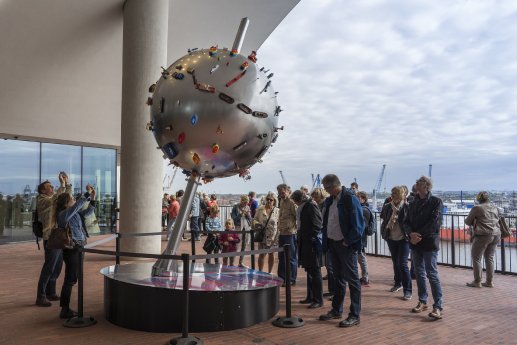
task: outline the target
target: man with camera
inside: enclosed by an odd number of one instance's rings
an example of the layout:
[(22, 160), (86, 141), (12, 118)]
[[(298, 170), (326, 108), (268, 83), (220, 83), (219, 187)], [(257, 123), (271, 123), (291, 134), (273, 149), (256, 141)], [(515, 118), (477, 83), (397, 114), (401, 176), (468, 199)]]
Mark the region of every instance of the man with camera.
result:
[(60, 184), (58, 191), (54, 193), (54, 188), (51, 183), (47, 180), (41, 183), (38, 187), (38, 194), (36, 202), (36, 210), (38, 214), (38, 220), (42, 223), (43, 229), (44, 262), (41, 271), (38, 283), (36, 305), (43, 307), (47, 307), (51, 306), (51, 301), (57, 301), (59, 298), (56, 293), (56, 281), (60, 274), (63, 261), (63, 254), (61, 249), (51, 249), (47, 248), (47, 243), (49, 236), (54, 224), (52, 224), (54, 206), (58, 196), (64, 192), (71, 193), (72, 187), (65, 172), (60, 172), (58, 176)]

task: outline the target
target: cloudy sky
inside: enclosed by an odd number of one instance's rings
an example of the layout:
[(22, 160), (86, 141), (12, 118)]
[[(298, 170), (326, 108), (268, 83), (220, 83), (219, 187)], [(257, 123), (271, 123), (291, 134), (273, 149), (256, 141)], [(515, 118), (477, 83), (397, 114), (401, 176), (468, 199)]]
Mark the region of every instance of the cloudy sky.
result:
[[(437, 190), (512, 190), (517, 188), (517, 88), (515, 84), (517, 76), (517, 1), (398, 1), (302, 0), (271, 35), (258, 52), (258, 63), (275, 73), (273, 81), (283, 111), (278, 122), (286, 127), (262, 162), (251, 169), (252, 180), (245, 182), (236, 177), (217, 180), (201, 189), (218, 193), (274, 190), (281, 180), (278, 170), (283, 171), (288, 183), (296, 189), (303, 184), (311, 185), (311, 174), (336, 173), (347, 186), (356, 178), (361, 189), (371, 193), (384, 163), (387, 171), (381, 189), (400, 184), (412, 185), (417, 177), (428, 172), (429, 163), (433, 165), (432, 176)], [(172, 186), (181, 189), (185, 182), (178, 175)]]

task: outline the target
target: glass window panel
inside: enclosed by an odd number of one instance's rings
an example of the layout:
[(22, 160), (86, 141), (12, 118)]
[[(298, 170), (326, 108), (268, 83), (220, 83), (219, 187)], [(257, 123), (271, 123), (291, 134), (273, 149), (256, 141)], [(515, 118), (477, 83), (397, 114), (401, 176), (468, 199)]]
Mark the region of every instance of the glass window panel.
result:
[(41, 164), (42, 168), (42, 181), (49, 180), (57, 191), (60, 185), (58, 176), (61, 171), (63, 171), (69, 176), (69, 183), (72, 184), (74, 193), (81, 191), (81, 147), (73, 145), (64, 145), (60, 144), (42, 143), (42, 160)]
[[(116, 202), (116, 150), (112, 149), (95, 148), (89, 147), (83, 147), (83, 191), (87, 183), (95, 187), (97, 193), (96, 220), (100, 231), (107, 231), (112, 230), (115, 222), (115, 214), (114, 209)], [(93, 224), (90, 230), (89, 226), (89, 232), (94, 232), (99, 231)]]
[(40, 143), (14, 140), (0, 140), (0, 194), (2, 194), (0, 202), (0, 243), (16, 241), (28, 240), (32, 239), (31, 220), (31, 212), (37, 192), (37, 186), (39, 183), (39, 163)]

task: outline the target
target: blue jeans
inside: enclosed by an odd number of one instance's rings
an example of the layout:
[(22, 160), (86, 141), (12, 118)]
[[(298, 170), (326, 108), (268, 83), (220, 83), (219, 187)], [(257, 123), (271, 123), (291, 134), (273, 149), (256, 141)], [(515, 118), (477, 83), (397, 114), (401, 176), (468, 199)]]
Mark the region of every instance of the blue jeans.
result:
[(405, 294), (407, 293), (412, 294), (412, 284), (410, 272), (408, 265), (409, 249), (409, 244), (407, 241), (403, 240), (396, 241), (387, 239), (387, 242), (391, 255), (393, 265), (394, 277), (394, 285), (398, 286), (402, 286)]
[(199, 227), (199, 217), (191, 217), (190, 221), (191, 237), (192, 235), (195, 239), (199, 239), (200, 238)]
[[(284, 244), (290, 244), (290, 262), (291, 278), (290, 276), (291, 283), (296, 283), (298, 262), (297, 255), (297, 240), (296, 235), (279, 235), (279, 247), (283, 247)], [(279, 252), (278, 276), (284, 280), (286, 280), (285, 273), (285, 256), (284, 252)]]
[(361, 286), (359, 278), (357, 266), (358, 264), (358, 251), (343, 245), (341, 241), (334, 241), (328, 238), (328, 244), (332, 252), (332, 260), (335, 286), (333, 299), (332, 300), (332, 310), (337, 314), (341, 315), (343, 312), (343, 304), (345, 297), (346, 289), (347, 283), (350, 291), (350, 300), (351, 300), (349, 316), (355, 317), (359, 318), (361, 309)]
[(426, 304), (428, 296), (426, 285), (426, 276), (429, 281), (434, 301), (433, 307), (442, 310), (442, 291), (437, 269), (437, 259), (438, 251), (424, 251), (412, 250), (412, 259), (414, 263), (418, 292), (419, 301)]
[(37, 298), (44, 298), (47, 296), (56, 296), (56, 281), (59, 276), (62, 269), (63, 259), (63, 251), (59, 249), (47, 249), (47, 240), (43, 240), (44, 254), (44, 263), (42, 267), (38, 283), (37, 294)]

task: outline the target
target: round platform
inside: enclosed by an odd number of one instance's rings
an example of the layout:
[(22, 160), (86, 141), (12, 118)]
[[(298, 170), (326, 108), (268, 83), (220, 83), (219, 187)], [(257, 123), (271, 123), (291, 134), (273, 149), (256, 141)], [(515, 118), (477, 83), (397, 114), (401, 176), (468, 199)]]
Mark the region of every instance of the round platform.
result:
[[(193, 263), (190, 267), (190, 290), (189, 294), (190, 310), (190, 331), (196, 332), (229, 330), (243, 328), (271, 319), (279, 311), (279, 289), (283, 280), (266, 273), (246, 268), (216, 264)], [(106, 319), (114, 324), (131, 329), (154, 332), (181, 332), (182, 323), (183, 273), (183, 262), (174, 262), (174, 271), (168, 277), (151, 277), (153, 262), (111, 266), (103, 268), (100, 272), (104, 275), (104, 302)]]

